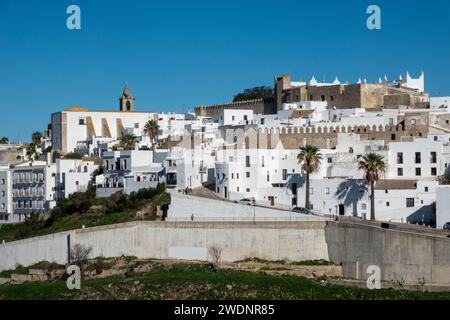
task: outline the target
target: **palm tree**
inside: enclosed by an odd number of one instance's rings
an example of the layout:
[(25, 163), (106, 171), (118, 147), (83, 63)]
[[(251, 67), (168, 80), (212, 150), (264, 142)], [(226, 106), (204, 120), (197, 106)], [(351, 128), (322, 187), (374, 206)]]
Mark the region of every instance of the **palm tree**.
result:
[(36, 145), (34, 146), (39, 146), (41, 142), (43, 136), (41, 132), (34, 132), (32, 135), (32, 144)]
[(375, 153), (369, 153), (361, 157), (358, 164), (358, 169), (365, 172), (365, 179), (370, 183), (371, 189), (371, 193), (370, 197), (371, 203), (371, 215), (370, 219), (375, 221), (375, 197), (374, 190), (376, 182), (379, 181), (381, 173), (384, 173), (386, 169), (386, 164), (385, 164), (383, 156)]
[(154, 149), (154, 140), (159, 136), (159, 132), (160, 128), (157, 121), (155, 120), (151, 120), (147, 121), (144, 127), (144, 131), (149, 137), (152, 143), (152, 149)]
[(29, 145), (26, 150), (26, 155), (29, 161), (32, 162), (36, 159), (39, 155), (37, 151), (36, 145), (32, 143), (32, 144)]
[(134, 134), (124, 133), (120, 139), (120, 146), (124, 148), (126, 150), (133, 150), (135, 145), (138, 141), (138, 139)]
[(300, 152), (297, 157), (298, 160), (301, 165), (301, 171), (306, 174), (306, 188), (305, 207), (310, 210), (310, 174), (314, 172), (319, 168), (322, 158), (322, 156), (319, 151), (319, 148), (315, 146), (310, 144), (306, 144), (305, 146), (300, 148)]

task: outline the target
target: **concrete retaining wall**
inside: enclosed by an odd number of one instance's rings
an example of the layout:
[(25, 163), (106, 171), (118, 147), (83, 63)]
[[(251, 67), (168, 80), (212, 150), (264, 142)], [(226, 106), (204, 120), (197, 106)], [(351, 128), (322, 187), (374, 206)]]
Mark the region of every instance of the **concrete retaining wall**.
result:
[(413, 285), (423, 281), (428, 284), (433, 283), (450, 284), (450, 239), (438, 234), (434, 235), (430, 232), (417, 232), (383, 229), (377, 226), (339, 222), (340, 223), (328, 222), (326, 228), (326, 239), (331, 260), (337, 263), (342, 263), (344, 276), (355, 279), (368, 279), (367, 267), (371, 265), (379, 265), (381, 272), (381, 280), (388, 281), (398, 281)]
[(142, 221), (66, 232), (8, 243), (0, 244), (0, 271), (15, 268), (16, 264), (27, 266), (44, 260), (63, 264), (67, 263), (67, 237), (70, 233), (72, 246), (76, 243), (93, 247), (92, 257), (136, 256), (140, 258), (209, 260), (209, 249), (214, 246), (222, 249), (222, 261), (229, 262), (255, 257), (270, 260), (288, 260), (297, 261), (319, 259), (330, 260), (337, 263), (342, 263), (344, 276), (356, 279), (367, 279), (367, 266), (376, 264), (381, 270), (381, 280), (394, 280), (413, 285), (423, 281), (427, 284), (450, 284), (450, 239), (439, 233), (434, 234), (428, 231), (412, 231), (383, 229), (376, 225), (350, 222), (312, 221), (264, 222), (159, 222)]
[[(258, 257), (269, 260), (286, 259), (296, 261), (316, 259), (328, 259), (328, 253), (324, 232), (325, 222), (259, 222), (255, 223), (243, 222), (238, 223), (178, 222), (151, 222), (143, 221), (117, 225), (77, 230), (71, 232), (72, 245), (76, 243), (93, 247), (91, 257), (116, 257), (121, 255), (162, 259), (173, 258), (203, 260), (207, 260), (209, 255), (209, 249), (214, 246), (222, 249), (222, 261), (229, 262), (252, 257)], [(63, 264), (67, 263), (67, 236), (69, 232), (64, 232), (58, 234), (8, 243), (0, 245), (0, 271), (14, 269), (16, 264), (27, 266), (44, 260)]]

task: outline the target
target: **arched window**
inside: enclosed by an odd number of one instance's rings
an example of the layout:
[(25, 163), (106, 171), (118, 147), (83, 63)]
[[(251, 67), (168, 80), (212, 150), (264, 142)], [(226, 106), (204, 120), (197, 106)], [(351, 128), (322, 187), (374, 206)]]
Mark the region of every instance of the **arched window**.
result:
[(130, 101), (127, 101), (126, 103), (126, 107), (127, 111), (130, 111), (131, 109), (131, 105)]

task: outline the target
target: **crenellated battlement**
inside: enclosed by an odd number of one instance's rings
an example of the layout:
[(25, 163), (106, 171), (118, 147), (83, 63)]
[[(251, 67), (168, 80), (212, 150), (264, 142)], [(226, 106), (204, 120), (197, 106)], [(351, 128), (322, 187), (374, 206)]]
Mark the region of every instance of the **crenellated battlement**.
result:
[(345, 126), (335, 125), (329, 124), (331, 125), (307, 126), (300, 126), (285, 128), (261, 128), (257, 130), (259, 134), (280, 134), (285, 135), (294, 134), (313, 134), (318, 135), (322, 134), (339, 133), (355, 133), (359, 134), (368, 133), (366, 134), (375, 133), (391, 133), (400, 132), (402, 133), (406, 131), (402, 125), (397, 125), (375, 126), (377, 125), (369, 126), (370, 125), (362, 126)]

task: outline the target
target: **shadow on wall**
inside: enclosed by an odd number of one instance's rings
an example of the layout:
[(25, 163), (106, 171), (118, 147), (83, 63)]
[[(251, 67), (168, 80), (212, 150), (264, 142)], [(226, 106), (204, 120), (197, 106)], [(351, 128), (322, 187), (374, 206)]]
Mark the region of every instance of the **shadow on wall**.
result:
[(407, 222), (411, 224), (428, 225), (435, 227), (436, 225), (436, 219), (435, 204), (431, 204), (433, 205), (429, 205), (421, 207), (416, 211), (407, 217)]
[(303, 203), (305, 202), (304, 198), (305, 198), (304, 194), (300, 194), (299, 189), (304, 187), (303, 186), (305, 185), (306, 181), (305, 177), (301, 174), (297, 173), (292, 173), (287, 175), (287, 187), (291, 192), (294, 195), (296, 195), (296, 205), (299, 207), (301, 202), (298, 200), (303, 199)]
[[(353, 217), (358, 217), (358, 203), (364, 198), (368, 191), (368, 186), (365, 180), (357, 180), (351, 179), (353, 180), (347, 180), (339, 184), (338, 188), (335, 194), (336, 199), (343, 205), (347, 208), (347, 207), (351, 207)], [(370, 210), (369, 205), (367, 208), (368, 212)]]

